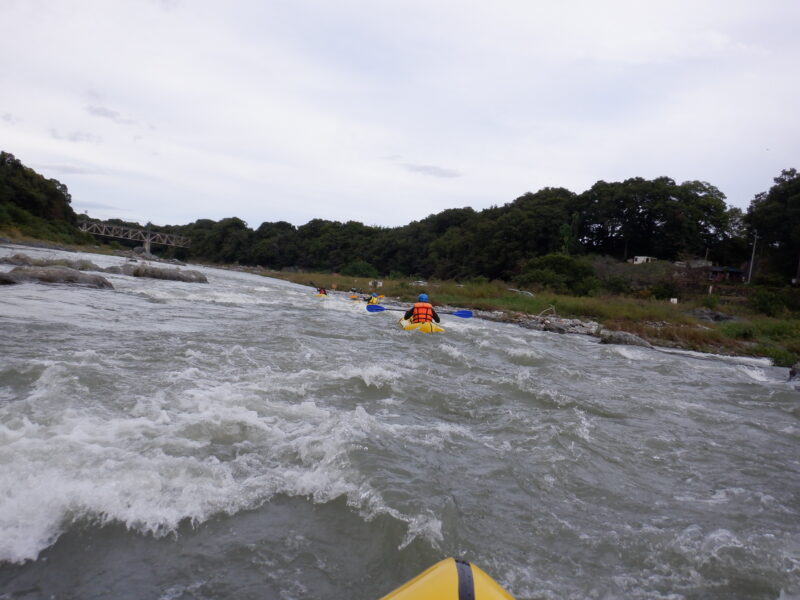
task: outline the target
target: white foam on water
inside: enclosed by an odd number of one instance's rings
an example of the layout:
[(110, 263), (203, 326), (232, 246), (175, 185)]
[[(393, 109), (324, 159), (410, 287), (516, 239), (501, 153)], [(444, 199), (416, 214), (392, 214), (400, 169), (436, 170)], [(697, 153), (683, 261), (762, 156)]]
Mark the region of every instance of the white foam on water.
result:
[(742, 373), (751, 379), (755, 381), (764, 382), (769, 381), (769, 378), (765, 372), (763, 368), (759, 368), (754, 366), (743, 365), (739, 365), (735, 368), (738, 372)]
[(442, 527), (442, 523), (440, 519), (436, 518), (431, 514), (426, 514), (417, 516), (408, 521), (408, 530), (403, 540), (398, 547), (399, 551), (405, 548), (415, 539), (421, 536), (433, 543), (434, 548), (439, 549), (439, 543), (443, 541)]
[(736, 356), (708, 353), (703, 353), (695, 351), (669, 348), (665, 349), (659, 348), (659, 351), (666, 353), (689, 358), (695, 358), (704, 361), (722, 362), (736, 364), (747, 364), (757, 366), (767, 367), (772, 366), (772, 360), (768, 358), (758, 357)]
[(627, 359), (637, 361), (653, 360), (653, 355), (652, 353), (636, 347), (629, 346), (615, 345), (613, 348), (615, 352)]
[(439, 350), (444, 354), (448, 356), (461, 362), (466, 362), (465, 358), (464, 353), (455, 346), (447, 343), (443, 343), (439, 345)]
[(591, 442), (592, 440), (590, 433), (594, 426), (591, 419), (587, 416), (585, 412), (575, 407), (573, 411), (578, 420), (575, 430), (576, 432), (584, 441)]
[(393, 367), (377, 364), (357, 365), (347, 365), (329, 374), (329, 378), (342, 380), (353, 379), (360, 379), (365, 385), (378, 388), (389, 387), (401, 377), (401, 372)]
[(503, 349), (506, 354), (512, 358), (533, 359), (539, 359), (545, 357), (542, 353), (525, 345), (520, 346), (505, 346)]
[[(36, 558), (40, 551), (53, 543), (69, 523), (85, 519), (100, 523), (119, 522), (139, 532), (162, 535), (175, 530), (186, 519), (199, 524), (217, 513), (232, 513), (255, 507), (279, 493), (310, 498), (316, 502), (327, 502), (342, 496), (367, 519), (384, 513), (409, 524), (405, 544), (420, 535), (435, 544), (441, 537), (441, 525), (435, 518), (405, 513), (389, 506), (350, 463), (349, 452), (371, 438), (388, 435), (419, 436), (420, 443), (435, 445), (462, 428), (444, 423), (434, 427), (405, 428), (381, 422), (360, 406), (346, 411), (325, 407), (309, 399), (293, 405), (252, 394), (244, 384), (199, 382), (202, 386), (176, 393), (166, 389), (153, 396), (140, 398), (127, 410), (112, 412), (82, 407), (48, 413), (42, 423), (10, 414), (7, 405), (0, 412), (0, 488), (6, 492), (0, 498), (0, 560), (18, 562)], [(62, 387), (65, 368), (57, 364), (46, 367), (24, 405), (40, 406), (56, 388)], [(342, 378), (360, 378), (366, 385), (385, 386), (397, 379), (394, 373), (380, 366), (344, 367), (336, 374)], [(198, 373), (191, 367), (183, 373), (190, 380)]]

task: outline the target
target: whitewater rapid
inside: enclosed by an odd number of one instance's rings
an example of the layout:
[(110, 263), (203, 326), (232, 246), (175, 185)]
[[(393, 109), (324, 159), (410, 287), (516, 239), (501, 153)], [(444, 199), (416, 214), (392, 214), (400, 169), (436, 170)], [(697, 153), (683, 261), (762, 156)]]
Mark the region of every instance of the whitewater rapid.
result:
[[(351, 597), (376, 598), (445, 555), (461, 556), (481, 566), (518, 598), (800, 598), (800, 395), (768, 361), (599, 344), (594, 338), (533, 331), (507, 324), (443, 317), (446, 333), (434, 336), (402, 331), (393, 312), (371, 314), (343, 295), (317, 299), (310, 288), (246, 273), (199, 267), (210, 281), (208, 285), (106, 275), (114, 290), (28, 283), (0, 288), (0, 596), (35, 590), (30, 597), (281, 598)], [(70, 256), (60, 251), (0, 246), (0, 255)], [(120, 265), (124, 258), (81, 254), (101, 266)]]

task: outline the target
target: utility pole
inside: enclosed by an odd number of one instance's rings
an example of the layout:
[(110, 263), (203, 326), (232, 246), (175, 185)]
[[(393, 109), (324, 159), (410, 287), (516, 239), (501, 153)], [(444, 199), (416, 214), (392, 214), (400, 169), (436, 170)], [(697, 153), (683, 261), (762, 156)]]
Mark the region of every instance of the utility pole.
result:
[(752, 279), (753, 267), (755, 258), (756, 246), (758, 238), (757, 230), (754, 234), (754, 238), (753, 247), (751, 258), (747, 283), (750, 284)]
[(799, 256), (797, 272), (796, 277), (793, 283), (796, 285), (800, 285), (800, 256)]

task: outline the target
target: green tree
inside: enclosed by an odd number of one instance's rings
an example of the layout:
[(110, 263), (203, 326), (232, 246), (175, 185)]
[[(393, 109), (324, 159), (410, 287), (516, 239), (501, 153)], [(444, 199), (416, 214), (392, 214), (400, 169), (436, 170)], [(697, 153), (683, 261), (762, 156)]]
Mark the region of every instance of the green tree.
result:
[(781, 175), (774, 179), (774, 184), (768, 192), (759, 194), (752, 200), (745, 217), (745, 223), (752, 232), (757, 232), (772, 269), (786, 278), (800, 278), (800, 176), (795, 168), (782, 170)]

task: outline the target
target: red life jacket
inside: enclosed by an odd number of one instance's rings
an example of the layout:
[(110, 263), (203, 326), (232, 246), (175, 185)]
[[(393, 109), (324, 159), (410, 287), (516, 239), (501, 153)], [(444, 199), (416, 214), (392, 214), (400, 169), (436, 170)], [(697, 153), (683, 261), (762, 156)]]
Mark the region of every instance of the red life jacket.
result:
[(424, 323), (433, 321), (433, 308), (431, 304), (426, 302), (416, 302), (413, 307), (413, 311), (411, 319), (413, 323)]

